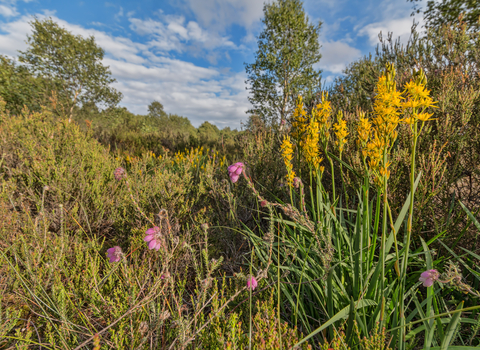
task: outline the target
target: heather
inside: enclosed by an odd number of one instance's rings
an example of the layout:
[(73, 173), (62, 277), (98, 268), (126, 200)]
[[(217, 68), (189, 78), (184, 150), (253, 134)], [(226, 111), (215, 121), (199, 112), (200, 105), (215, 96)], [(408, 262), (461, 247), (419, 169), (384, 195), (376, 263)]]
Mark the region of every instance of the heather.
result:
[(66, 97), (61, 95), (20, 109), (21, 96), (12, 94), (0, 101), (0, 174), (2, 179), (0, 233), (0, 348), (83, 349), (125, 349), (468, 349), (480, 346), (480, 296), (478, 191), (478, 93), (477, 34), (460, 25), (431, 28), (423, 39), (415, 33), (407, 48), (387, 44), (372, 57), (353, 63), (328, 91), (320, 91), (315, 97), (300, 93), (290, 99), (278, 123), (269, 124), (275, 113), (250, 118), (246, 131), (220, 130), (207, 122), (195, 129), (186, 118), (164, 112), (160, 102), (152, 102), (145, 117), (114, 106), (101, 111), (87, 102), (64, 113), (58, 107)]

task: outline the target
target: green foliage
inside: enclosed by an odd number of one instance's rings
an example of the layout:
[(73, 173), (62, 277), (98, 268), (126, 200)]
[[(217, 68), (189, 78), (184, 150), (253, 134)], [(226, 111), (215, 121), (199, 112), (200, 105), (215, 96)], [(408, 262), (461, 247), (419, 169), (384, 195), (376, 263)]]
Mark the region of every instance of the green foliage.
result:
[(258, 49), (255, 55), (255, 63), (245, 65), (248, 78), (246, 83), (250, 84), (250, 93), (249, 100), (254, 107), (247, 112), (259, 116), (264, 123), (270, 126), (275, 126), (292, 112), (298, 94), (313, 97), (320, 88), (320, 71), (316, 71), (313, 67), (320, 59), (318, 36), (321, 24), (311, 24), (303, 9), (303, 3), (299, 0), (279, 0), (264, 5), (264, 17), (262, 21), (265, 27), (258, 37)]
[[(429, 0), (427, 3), (427, 7), (424, 13), (425, 24), (427, 28), (432, 27), (440, 28), (445, 25), (455, 26), (463, 22), (467, 25), (467, 30), (478, 31), (479, 27), (480, 8), (480, 4), (478, 0), (445, 0), (437, 1)], [(414, 6), (414, 10), (418, 13), (422, 11)], [(406, 0), (412, 2), (417, 2), (420, 0)]]
[(43, 96), (44, 82), (40, 77), (35, 78), (26, 68), (26, 66), (16, 65), (14, 61), (4, 56), (0, 56), (0, 96), (6, 103), (6, 109), (11, 113), (15, 115), (20, 114), (25, 105), (30, 111), (40, 111), (41, 104), (45, 104), (45, 96)]
[(20, 62), (26, 63), (33, 73), (46, 79), (48, 83), (45, 88), (45, 92), (55, 91), (58, 105), (55, 109), (58, 114), (72, 118), (73, 110), (76, 105), (91, 102), (108, 106), (115, 106), (121, 99), (122, 95), (109, 85), (116, 81), (111, 77), (111, 73), (108, 67), (103, 66), (102, 61), (104, 54), (104, 50), (97, 46), (93, 36), (87, 39), (80, 36), (75, 36), (50, 19), (41, 21), (36, 18), (32, 23), (33, 35), (27, 37), (28, 49), (19, 56)]
[(149, 115), (152, 117), (159, 118), (166, 115), (163, 105), (159, 102), (157, 101), (153, 101), (148, 107)]
[(216, 126), (212, 124), (207, 121), (205, 121), (199, 126), (198, 131), (198, 136), (202, 144), (209, 144), (214, 143), (219, 140), (220, 135), (220, 131), (217, 126)]

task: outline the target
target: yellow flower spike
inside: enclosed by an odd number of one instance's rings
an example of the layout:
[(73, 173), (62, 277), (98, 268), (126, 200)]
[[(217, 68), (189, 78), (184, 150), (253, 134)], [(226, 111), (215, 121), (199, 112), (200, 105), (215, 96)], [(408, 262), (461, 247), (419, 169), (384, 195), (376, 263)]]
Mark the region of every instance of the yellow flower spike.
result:
[(291, 186), (293, 185), (293, 179), (295, 175), (291, 161), (293, 158), (293, 149), (291, 141), (289, 136), (284, 136), (284, 138), (281, 147), (282, 152), (282, 156), (284, 160), (285, 165), (287, 169), (287, 181), (290, 187)]
[(304, 149), (304, 155), (307, 162), (311, 167), (312, 165), (317, 172), (320, 163), (323, 159), (319, 156), (318, 152), (319, 132), (319, 123), (312, 118), (309, 126), (307, 131)]
[(339, 148), (339, 152), (343, 152), (344, 145), (347, 143), (346, 138), (348, 134), (347, 129), (346, 122), (343, 118), (343, 112), (339, 111), (337, 115), (337, 123), (333, 126), (335, 130), (336, 131), (334, 131), (337, 137), (337, 141), (335, 141), (335, 143)]
[(303, 148), (303, 140), (307, 127), (308, 120), (307, 113), (304, 108), (303, 99), (300, 94), (297, 98), (297, 104), (295, 109), (293, 113), (292, 124), (293, 129), (291, 135), (297, 142)]
[(368, 141), (370, 137), (372, 125), (370, 121), (365, 117), (365, 113), (360, 111), (359, 122), (357, 127), (357, 131), (359, 139), (356, 141), (359, 141), (359, 144), (365, 146)]
[(287, 175), (287, 181), (290, 187), (294, 186), (293, 185), (293, 179), (294, 179), (296, 175), (294, 171), (292, 169)]

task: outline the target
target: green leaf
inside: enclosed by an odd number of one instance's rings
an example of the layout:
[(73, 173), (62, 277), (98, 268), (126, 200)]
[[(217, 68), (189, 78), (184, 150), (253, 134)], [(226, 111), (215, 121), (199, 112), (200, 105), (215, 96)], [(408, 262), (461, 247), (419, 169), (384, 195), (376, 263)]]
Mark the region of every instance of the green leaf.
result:
[[(449, 349), (450, 342), (451, 342), (457, 326), (460, 320), (461, 312), (458, 312), (453, 315), (449, 324), (446, 330), (444, 338), (441, 345), (440, 350), (445, 350)], [(463, 307), (464, 302), (462, 301), (458, 306), (456, 310), (461, 310)]]

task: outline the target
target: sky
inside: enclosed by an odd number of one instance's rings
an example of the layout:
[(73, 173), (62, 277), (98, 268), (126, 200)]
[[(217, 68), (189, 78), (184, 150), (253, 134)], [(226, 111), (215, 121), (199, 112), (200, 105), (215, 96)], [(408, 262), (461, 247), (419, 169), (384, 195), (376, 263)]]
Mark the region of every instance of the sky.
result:
[[(31, 22), (35, 16), (40, 19), (50, 18), (75, 35), (94, 36), (96, 43), (106, 52), (102, 63), (109, 68), (116, 82), (111, 85), (124, 95), (119, 105), (136, 114), (148, 114), (147, 106), (154, 100), (161, 102), (166, 112), (187, 117), (196, 128), (206, 120), (221, 129), (225, 127), (240, 130), (249, 118), (246, 112), (250, 107), (246, 82), (245, 63), (254, 63), (258, 36), (262, 30), (263, 0), (139, 0), (135, 1), (69, 0), (0, 0), (0, 54), (16, 59), (19, 51), (27, 50), (26, 37), (31, 34)], [(370, 53), (374, 54), (380, 31), (385, 36), (389, 31), (404, 44), (408, 41), (413, 21), (423, 25), (421, 13), (411, 17), (412, 4), (406, 0), (305, 0), (303, 4), (306, 13), (312, 23), (322, 22), (319, 38), (322, 57), (314, 68), (322, 70), (322, 81), (325, 87), (331, 84), (335, 77), (341, 76), (347, 65)]]

